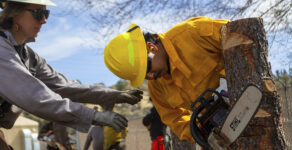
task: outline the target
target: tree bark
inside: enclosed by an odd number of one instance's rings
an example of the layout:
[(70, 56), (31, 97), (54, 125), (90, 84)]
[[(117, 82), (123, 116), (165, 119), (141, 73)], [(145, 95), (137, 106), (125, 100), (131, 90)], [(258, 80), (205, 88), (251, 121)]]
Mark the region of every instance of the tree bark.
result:
[(284, 139), (281, 120), (280, 103), (280, 98), (275, 87), (275, 83), (272, 78), (272, 74), (270, 64), (267, 59), (268, 55), (268, 44), (263, 26), (263, 22), (261, 18), (249, 18), (247, 19), (243, 19), (230, 22), (221, 28), (221, 43), (223, 50), (223, 56), (225, 63), (226, 77), (230, 99), (232, 104), (238, 99), (245, 88), (248, 84), (252, 83), (259, 87), (263, 94), (262, 100), (258, 111), (255, 116), (250, 122), (247, 128), (243, 132), (241, 136), (231, 145), (231, 149), (250, 150), (257, 150), (261, 149), (265, 150), (286, 149), (286, 144)]
[(172, 146), (172, 150), (196, 150), (195, 144), (190, 143), (184, 140), (179, 140), (179, 138), (171, 131), (170, 130), (171, 136)]

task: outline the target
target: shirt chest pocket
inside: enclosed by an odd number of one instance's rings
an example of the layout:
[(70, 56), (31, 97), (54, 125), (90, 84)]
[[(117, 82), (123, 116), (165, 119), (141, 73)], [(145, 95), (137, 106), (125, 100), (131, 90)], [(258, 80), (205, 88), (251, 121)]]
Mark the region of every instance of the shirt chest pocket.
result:
[[(186, 77), (190, 84), (194, 87), (200, 83), (204, 78), (216, 68), (218, 59), (215, 53), (210, 52), (203, 47), (202, 48), (198, 42), (200, 42), (194, 39), (188, 38), (188, 40), (176, 40), (177, 44), (178, 54), (181, 59), (184, 63), (190, 70), (192, 74), (188, 77)], [(185, 70), (177, 69), (181, 72)], [(181, 75), (176, 75), (179, 76)]]

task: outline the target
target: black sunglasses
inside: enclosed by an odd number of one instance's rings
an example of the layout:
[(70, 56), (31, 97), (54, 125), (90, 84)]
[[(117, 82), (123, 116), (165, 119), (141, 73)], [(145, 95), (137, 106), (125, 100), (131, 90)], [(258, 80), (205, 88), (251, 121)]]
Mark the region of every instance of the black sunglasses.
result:
[(47, 20), (48, 19), (50, 12), (49, 10), (37, 9), (26, 9), (26, 10), (31, 12), (33, 17), (37, 20), (40, 21), (43, 19), (44, 16)]

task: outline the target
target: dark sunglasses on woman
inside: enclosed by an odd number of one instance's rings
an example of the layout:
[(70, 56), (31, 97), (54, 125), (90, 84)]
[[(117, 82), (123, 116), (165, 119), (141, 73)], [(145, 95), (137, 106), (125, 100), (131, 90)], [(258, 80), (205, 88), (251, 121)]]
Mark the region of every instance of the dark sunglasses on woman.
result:
[(31, 12), (33, 17), (37, 20), (40, 21), (43, 19), (44, 16), (47, 20), (48, 19), (50, 12), (49, 10), (37, 9), (26, 9), (26, 10)]

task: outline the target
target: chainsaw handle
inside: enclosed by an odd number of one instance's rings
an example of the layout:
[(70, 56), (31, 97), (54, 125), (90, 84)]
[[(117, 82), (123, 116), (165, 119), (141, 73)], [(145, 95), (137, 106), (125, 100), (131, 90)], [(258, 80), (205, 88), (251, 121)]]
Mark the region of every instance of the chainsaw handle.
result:
[(214, 93), (221, 99), (222, 99), (222, 95), (217, 91), (210, 88), (206, 89), (195, 101), (195, 102), (192, 103), (191, 106), (192, 111), (195, 111), (195, 105), (200, 102), (202, 103), (199, 105), (204, 105), (205, 108), (207, 105), (207, 103), (209, 103), (215, 99), (206, 99), (204, 98), (205, 94), (209, 92)]
[[(197, 122), (202, 126), (203, 124), (199, 121), (201, 120), (197, 120), (199, 115), (203, 110), (203, 109), (207, 109), (209, 108), (209, 104), (215, 101), (213, 95), (211, 98), (205, 99), (204, 97), (208, 92), (213, 93), (214, 93), (219, 97), (217, 98), (222, 99), (222, 95), (217, 91), (209, 88), (210, 89), (207, 89), (197, 98), (195, 102), (192, 103), (191, 108), (193, 113), (192, 114), (190, 122), (190, 130), (193, 137), (196, 142), (202, 147), (207, 150), (212, 150), (212, 149), (208, 143), (207, 140), (206, 136), (205, 138), (202, 132), (205, 132), (204, 127), (201, 127), (201, 129), (198, 127)], [(199, 103), (200, 103), (198, 107), (196, 109), (195, 106)]]
[[(202, 147), (207, 150), (212, 150), (212, 149), (207, 142), (207, 141), (202, 140), (202, 139), (199, 137), (203, 135), (197, 135), (197, 133), (200, 133), (199, 127), (197, 126), (196, 121), (196, 116), (200, 115), (199, 114), (199, 111), (194, 110), (192, 116), (191, 115), (190, 127), (191, 133), (195, 141)], [(202, 108), (201, 104), (199, 107), (201, 106)]]

